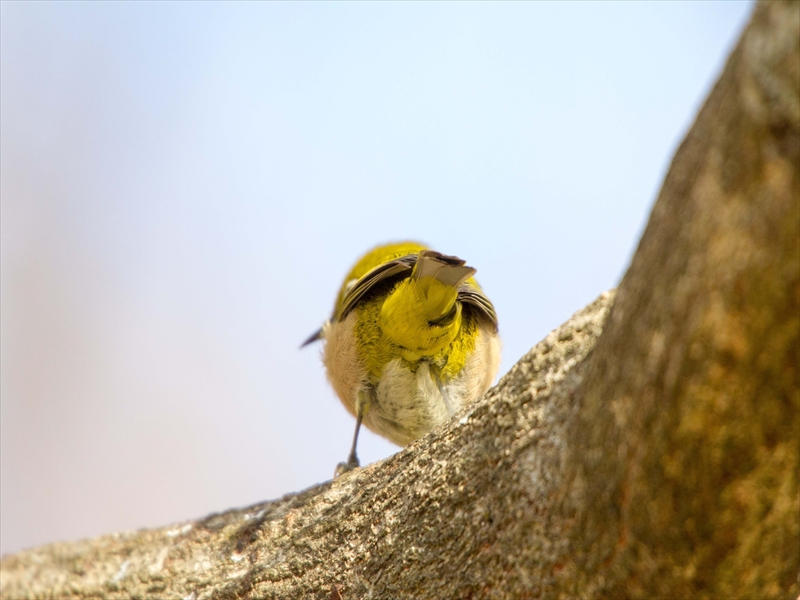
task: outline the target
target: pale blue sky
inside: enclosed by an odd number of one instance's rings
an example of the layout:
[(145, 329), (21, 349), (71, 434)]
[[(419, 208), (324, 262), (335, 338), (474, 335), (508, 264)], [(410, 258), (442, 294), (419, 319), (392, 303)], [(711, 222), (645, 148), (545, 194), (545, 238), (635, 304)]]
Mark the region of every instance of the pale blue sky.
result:
[[(412, 238), (467, 260), (497, 307), (504, 344), (503, 373), (550, 330), (621, 278), (631, 256), (670, 160), (748, 17), (750, 2), (645, 2), (641, 3), (2, 3), (0, 33), (1, 300), (0, 441), (0, 551), (131, 528), (156, 526), (282, 495), (330, 478), (336, 463), (346, 457), (354, 425), (325, 382), (317, 348), (298, 351), (298, 344), (327, 317), (341, 279), (361, 252), (382, 241)], [(398, 448), (366, 433), (359, 447), (362, 464), (388, 456)]]

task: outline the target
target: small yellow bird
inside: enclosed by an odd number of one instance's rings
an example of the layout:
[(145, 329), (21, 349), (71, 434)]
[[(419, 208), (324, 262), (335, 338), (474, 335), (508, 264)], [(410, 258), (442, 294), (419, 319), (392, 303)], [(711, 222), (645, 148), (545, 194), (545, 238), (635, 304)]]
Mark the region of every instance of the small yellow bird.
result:
[(347, 410), (357, 418), (349, 459), (337, 466), (337, 475), (359, 466), (356, 448), (361, 423), (401, 447), (420, 437), (486, 392), (495, 377), (500, 362), (500, 347), (497, 318), (493, 305), (472, 276), (477, 271), (458, 258), (441, 254), (413, 241), (379, 246), (365, 254), (350, 271), (339, 291), (332, 317), (302, 345), (324, 340), (323, 360), (329, 381)]

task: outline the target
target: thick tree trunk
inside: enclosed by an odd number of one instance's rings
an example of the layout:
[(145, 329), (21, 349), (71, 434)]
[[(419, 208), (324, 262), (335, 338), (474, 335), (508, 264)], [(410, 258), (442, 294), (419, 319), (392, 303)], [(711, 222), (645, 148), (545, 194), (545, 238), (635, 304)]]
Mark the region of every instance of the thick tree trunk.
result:
[(735, 597), (750, 598), (795, 598), (800, 566), (800, 364), (800, 3), (778, 1), (758, 3), (749, 25), (688, 136), (676, 154), (639, 247), (616, 296), (605, 294), (536, 346), (484, 398), (440, 428), (385, 461), (283, 499), (166, 528), (41, 547), (3, 558), (0, 568), (2, 597), (329, 598)]

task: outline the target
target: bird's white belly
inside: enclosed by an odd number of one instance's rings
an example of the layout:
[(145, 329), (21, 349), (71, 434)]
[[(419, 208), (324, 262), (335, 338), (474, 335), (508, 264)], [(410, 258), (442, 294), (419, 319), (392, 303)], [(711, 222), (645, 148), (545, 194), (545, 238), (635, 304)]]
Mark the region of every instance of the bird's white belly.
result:
[[(445, 420), (450, 416), (446, 403), (431, 373), (429, 365), (423, 362), (414, 372), (400, 359), (395, 359), (385, 366), (381, 380), (375, 388), (372, 402), (364, 419), (365, 425), (377, 433), (386, 437), (395, 443), (403, 446), (420, 437)], [(446, 385), (446, 392), (453, 411), (457, 411), (464, 403), (464, 386), (460, 376)]]
[[(342, 323), (327, 323), (323, 332), (326, 343), (323, 356), (330, 381), (343, 404), (352, 415), (357, 416), (356, 400), (360, 393), (371, 389), (372, 397), (363, 419), (364, 425), (374, 432), (401, 446), (406, 446), (449, 418), (449, 411), (427, 364), (422, 362), (414, 372), (400, 358), (390, 361), (384, 368), (381, 379), (377, 384), (368, 384), (366, 372), (358, 359), (354, 333), (355, 313), (351, 313)], [(489, 325), (480, 324), (474, 350), (467, 358), (466, 364), (456, 378), (444, 383), (451, 407), (454, 412), (477, 399), (489, 388), (499, 365), (500, 353), (500, 340)]]

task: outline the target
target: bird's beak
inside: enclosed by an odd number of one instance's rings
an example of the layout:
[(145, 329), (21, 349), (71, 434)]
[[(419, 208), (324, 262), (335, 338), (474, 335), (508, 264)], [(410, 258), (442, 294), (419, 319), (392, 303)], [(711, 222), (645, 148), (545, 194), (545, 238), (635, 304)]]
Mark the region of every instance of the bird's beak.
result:
[(315, 332), (301, 344), (300, 349), (312, 343), (322, 339), (323, 328), (320, 328)]

